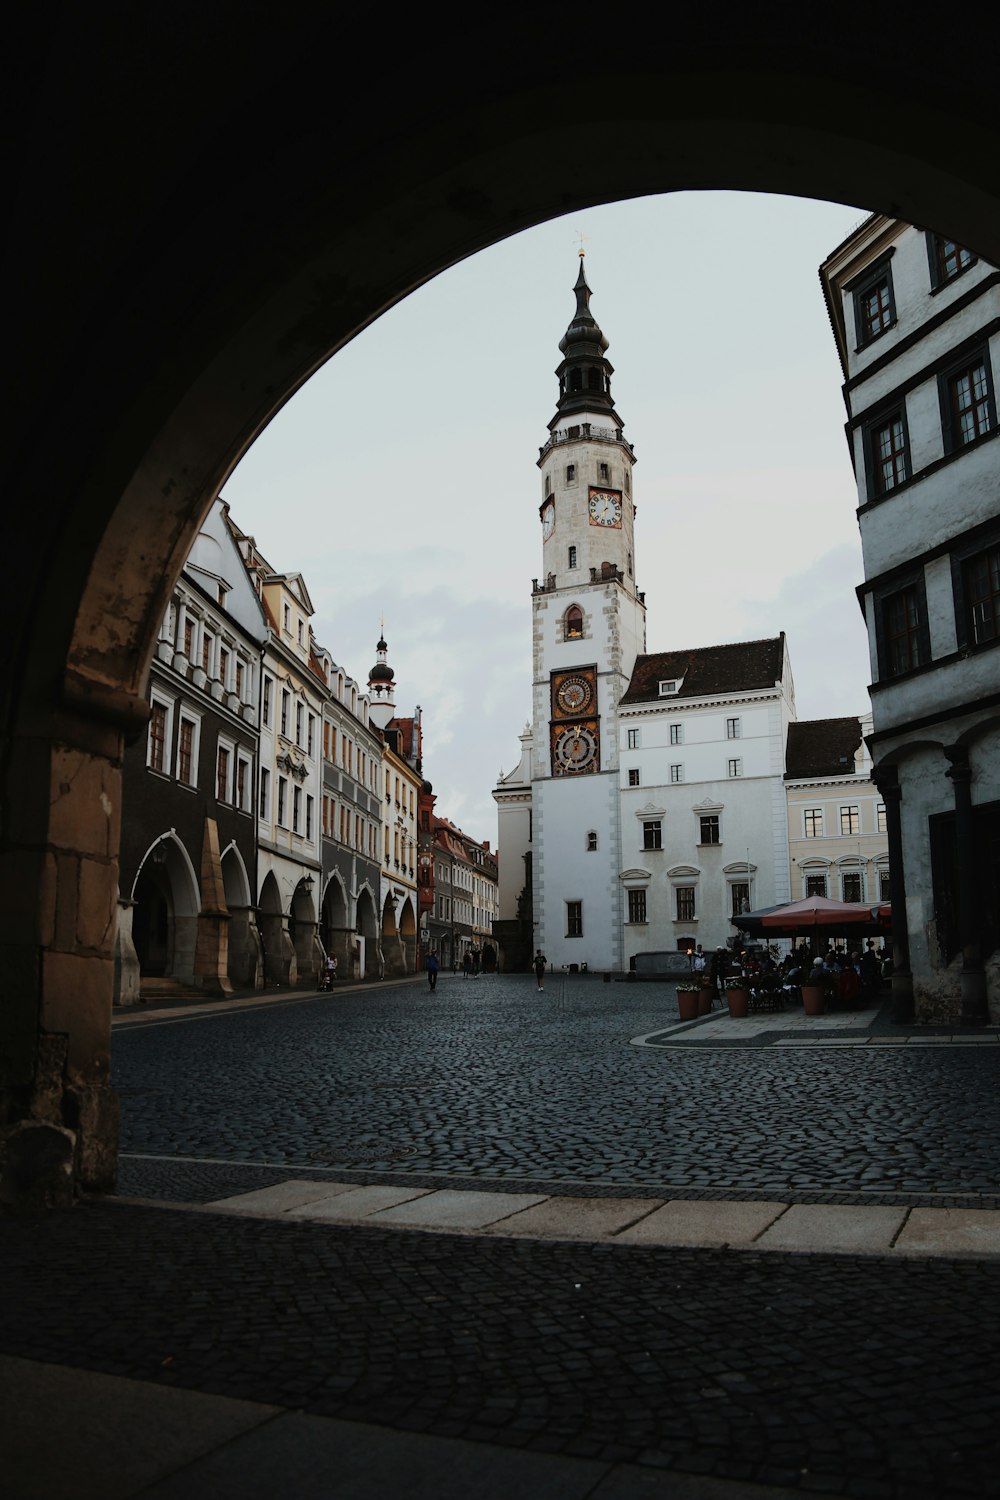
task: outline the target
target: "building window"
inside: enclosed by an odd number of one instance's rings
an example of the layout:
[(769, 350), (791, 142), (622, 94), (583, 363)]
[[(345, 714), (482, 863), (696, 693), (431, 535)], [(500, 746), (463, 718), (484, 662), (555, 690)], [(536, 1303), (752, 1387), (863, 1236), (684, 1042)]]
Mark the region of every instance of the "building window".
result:
[(302, 788), (299, 786), (294, 786), (293, 793), (292, 830), (295, 833), (300, 832), (302, 795)]
[(282, 689), (281, 697), (280, 733), (287, 738), (288, 730), (288, 715), (290, 696), (288, 689)]
[(646, 890), (629, 890), (627, 894), (628, 900), (628, 923), (633, 924), (647, 924)]
[(720, 820), (717, 814), (703, 815), (699, 818), (700, 825), (699, 843), (703, 844), (716, 845), (720, 843)]
[(219, 655), (219, 678), (224, 688), (228, 688), (229, 672), (229, 664), (230, 654), (228, 650), (224, 648), (220, 648)]
[(865, 347), (890, 328), (895, 323), (895, 315), (891, 274), (888, 262), (883, 262), (868, 274), (863, 282), (854, 289), (855, 326), (858, 347)]
[(649, 820), (643, 822), (643, 850), (658, 850), (662, 848), (662, 824), (660, 820)]
[(315, 731), (315, 718), (311, 713), (308, 717), (307, 732), (307, 753), (311, 758), (314, 753)]
[(728, 776), (731, 778), (738, 778), (742, 776), (742, 758), (730, 758), (728, 761)]
[(840, 836), (858, 836), (860, 829), (859, 810), (857, 806), (840, 806)]
[(300, 617), (297, 622), (297, 639), (300, 646), (304, 645), (304, 622)]
[(202, 637), (202, 668), (206, 675), (210, 677), (212, 669), (211, 665), (212, 657), (213, 637), (205, 630)]
[(189, 661), (193, 661), (194, 643), (194, 636), (195, 622), (189, 615), (185, 616), (183, 635), (183, 646), (184, 654)]
[(640, 773), (638, 768), (630, 768), (628, 771), (628, 785), (631, 787), (636, 787), (640, 785)]
[(993, 547), (963, 564), (963, 580), (968, 639), (972, 644), (979, 645), (1000, 639), (1000, 546)]
[(887, 902), (891, 900), (891, 888), (890, 871), (885, 869), (878, 870), (879, 890), (879, 901)]
[(684, 779), (684, 768), (682, 763), (676, 763), (670, 765), (669, 771), (671, 784), (677, 784), (682, 783)]
[(197, 725), (190, 718), (182, 717), (179, 725), (177, 773), (178, 780), (187, 785), (195, 785), (196, 739)]
[(806, 897), (817, 896), (825, 898), (827, 894), (827, 880), (825, 875), (810, 875), (806, 877)]
[(863, 901), (863, 878), (861, 873), (844, 873), (842, 877), (842, 901), (859, 903)]
[(731, 897), (731, 915), (739, 915), (750, 910), (750, 886), (748, 882), (733, 882), (730, 887)]
[(313, 836), (314, 798), (310, 795), (306, 795), (306, 811), (305, 836), (307, 840), (311, 840)]
[(679, 745), (683, 743), (683, 724), (678, 722), (670, 724), (669, 729), (669, 743), (672, 745)]
[(929, 655), (926, 645), (925, 605), (923, 589), (915, 584), (900, 590), (881, 601), (880, 657), (885, 676), (896, 676), (922, 665)]
[(301, 748), (303, 743), (304, 708), (299, 702), (296, 706), (296, 717), (295, 740), (296, 745)]
[(247, 803), (250, 780), (250, 767), (249, 762), (241, 757), (237, 757), (234, 803), (242, 811), (248, 811)]
[(876, 831), (881, 834), (887, 834), (887, 823), (886, 808), (884, 803), (879, 803), (876, 808)]
[(153, 699), (151, 705), (148, 736), (147, 765), (155, 771), (164, 772), (167, 760), (166, 746), (167, 742), (168, 708), (163, 704)]
[(975, 264), (976, 258), (968, 249), (943, 236), (931, 233), (928, 237), (928, 249), (932, 287), (936, 290), (954, 280), (963, 272)]
[(570, 546), (568, 550), (568, 565), (569, 569), (577, 569), (577, 546)]
[(270, 784), (271, 774), (268, 769), (262, 768), (260, 774), (259, 813), (260, 820), (268, 821), (270, 817)]
[(726, 719), (726, 739), (733, 740), (741, 737), (741, 722), (739, 717), (732, 717)]
[(946, 452), (954, 452), (973, 443), (992, 430), (996, 424), (989, 370), (985, 356), (980, 354), (972, 363), (945, 376), (944, 406), (944, 439)]
[(822, 809), (804, 809), (803, 816), (803, 823), (804, 837), (809, 838), (823, 837), (823, 818)]
[(283, 628), (286, 633), (290, 633), (290, 606), (286, 603), (283, 607)]
[(583, 935), (582, 902), (567, 902), (567, 937), (579, 937)]
[(273, 680), (265, 675), (263, 679), (262, 690), (262, 714), (264, 726), (271, 727), (272, 719), (272, 700)]
[(676, 904), (676, 921), (689, 922), (695, 920), (696, 916), (695, 903), (695, 888), (691, 886), (681, 886), (676, 888), (675, 894)]
[(244, 667), (243, 662), (237, 661), (235, 669), (235, 691), (242, 703), (243, 699)]
[(587, 852), (597, 852), (598, 848), (598, 836), (595, 830), (587, 833), (586, 842), (586, 846)]
[(228, 748), (220, 744), (218, 748), (217, 763), (217, 785), (216, 790), (217, 800), (224, 802), (229, 800), (229, 776), (230, 752)]
[(903, 483), (910, 475), (907, 431), (904, 410), (898, 409), (870, 427), (865, 433), (869, 499), (884, 495)]
[(576, 482), (576, 468), (575, 464), (570, 464), (566, 466), (565, 476), (566, 476), (566, 484), (572, 484)]
[(583, 638), (583, 613), (579, 606), (574, 605), (567, 610), (564, 620), (565, 640)]
[(277, 816), (277, 823), (281, 826), (287, 826), (287, 779), (279, 776), (278, 783)]
[(627, 732), (627, 748), (634, 749), (639, 747), (639, 729), (629, 729)]
[(599, 477), (601, 481), (609, 482), (610, 474), (609, 465), (605, 462), (601, 462), (599, 465)]
[(659, 696), (671, 696), (676, 694), (677, 690), (677, 682), (674, 678), (667, 680), (660, 680), (658, 684)]

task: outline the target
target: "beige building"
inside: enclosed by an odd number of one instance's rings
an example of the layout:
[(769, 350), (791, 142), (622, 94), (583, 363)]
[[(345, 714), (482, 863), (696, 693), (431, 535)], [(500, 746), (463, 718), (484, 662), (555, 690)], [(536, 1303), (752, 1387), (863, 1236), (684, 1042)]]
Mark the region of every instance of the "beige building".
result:
[(418, 905), (417, 880), (417, 807), (422, 778), (420, 767), (420, 722), (418, 709), (413, 719), (394, 719), (383, 733), (385, 742), (382, 764), (383, 789), (383, 849), (381, 891), (381, 940), (384, 971), (388, 977), (415, 972), (418, 961), (417, 944)]
[(864, 738), (871, 733), (871, 718), (844, 717), (791, 723), (788, 727), (785, 776), (791, 897), (794, 901), (815, 894), (837, 900), (876, 903), (889, 900), (889, 862), (884, 799), (871, 779), (872, 762)]

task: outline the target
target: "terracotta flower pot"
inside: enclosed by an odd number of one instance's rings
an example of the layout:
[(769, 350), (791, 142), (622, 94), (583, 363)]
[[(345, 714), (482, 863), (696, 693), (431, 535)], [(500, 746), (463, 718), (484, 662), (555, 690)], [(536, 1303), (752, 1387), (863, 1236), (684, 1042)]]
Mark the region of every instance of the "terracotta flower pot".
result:
[(699, 991), (677, 989), (677, 999), (679, 1016), (682, 1021), (695, 1019), (699, 1013)]
[(801, 986), (804, 1014), (809, 1015), (823, 1015), (826, 1009), (825, 992), (822, 986), (808, 984)]
[(730, 1016), (734, 1018), (744, 1018), (748, 1015), (749, 1001), (749, 992), (744, 986), (727, 986), (726, 993)]

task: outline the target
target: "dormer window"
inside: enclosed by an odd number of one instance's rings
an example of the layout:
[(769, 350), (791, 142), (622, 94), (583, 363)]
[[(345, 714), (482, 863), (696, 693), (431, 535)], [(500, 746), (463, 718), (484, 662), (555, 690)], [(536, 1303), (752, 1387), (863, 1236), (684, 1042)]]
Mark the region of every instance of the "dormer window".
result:
[(658, 689), (660, 696), (671, 696), (676, 694), (678, 690), (678, 681), (674, 679), (659, 680)]

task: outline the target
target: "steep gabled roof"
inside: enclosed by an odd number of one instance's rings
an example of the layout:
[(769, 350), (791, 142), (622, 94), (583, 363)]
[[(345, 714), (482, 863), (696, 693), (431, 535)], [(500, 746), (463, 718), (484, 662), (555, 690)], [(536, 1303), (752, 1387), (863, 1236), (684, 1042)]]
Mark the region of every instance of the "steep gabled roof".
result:
[(856, 717), (839, 717), (824, 720), (796, 722), (789, 724), (786, 754), (785, 780), (801, 777), (823, 777), (853, 774), (855, 767), (855, 753), (862, 742), (861, 721)]
[(659, 693), (659, 682), (667, 680), (678, 681), (678, 692), (669, 696), (682, 699), (770, 688), (782, 679), (785, 653), (784, 632), (776, 638), (643, 655), (637, 658), (629, 686), (621, 701), (623, 704), (670, 700)]

